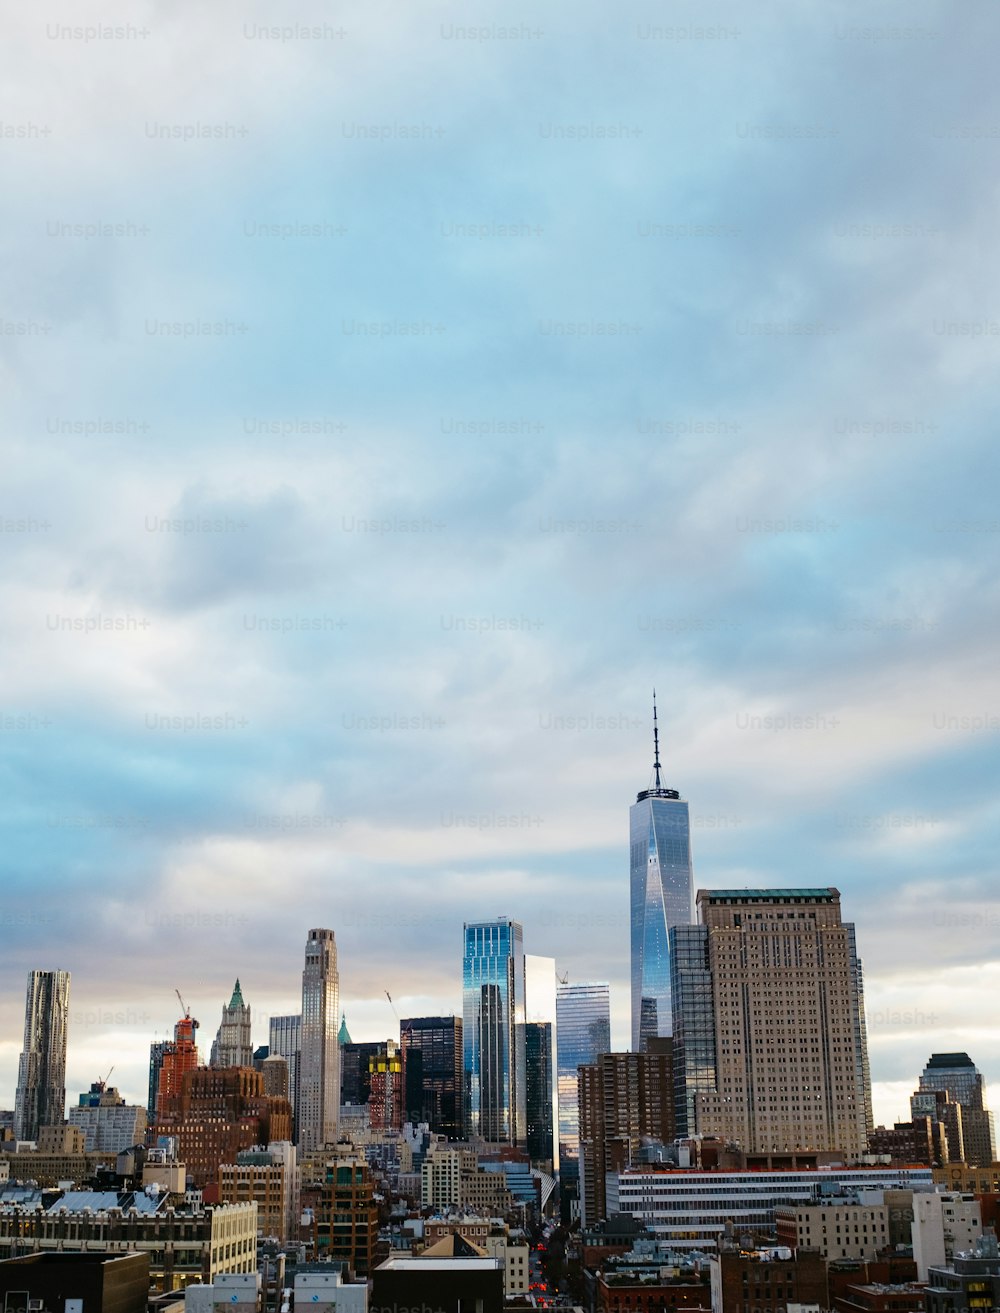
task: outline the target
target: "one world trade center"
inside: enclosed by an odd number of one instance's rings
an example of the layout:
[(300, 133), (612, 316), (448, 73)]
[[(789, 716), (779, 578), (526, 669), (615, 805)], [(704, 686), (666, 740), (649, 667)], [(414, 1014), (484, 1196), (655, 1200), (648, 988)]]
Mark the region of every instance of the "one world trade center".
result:
[(672, 1035), (671, 982), (668, 931), (672, 926), (693, 924), (693, 886), (688, 803), (680, 798), (679, 791), (661, 786), (658, 735), (654, 692), (654, 785), (640, 792), (630, 811), (631, 991), (631, 1046), (634, 1053), (644, 1049), (647, 1037)]

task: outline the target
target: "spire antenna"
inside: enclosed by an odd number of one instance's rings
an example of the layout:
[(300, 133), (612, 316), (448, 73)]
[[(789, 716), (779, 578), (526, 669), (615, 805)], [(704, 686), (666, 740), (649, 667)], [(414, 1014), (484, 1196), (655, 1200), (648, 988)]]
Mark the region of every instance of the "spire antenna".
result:
[(654, 760), (655, 786), (658, 790), (661, 787), (658, 730), (655, 687), (653, 690), (653, 717), (654, 739)]

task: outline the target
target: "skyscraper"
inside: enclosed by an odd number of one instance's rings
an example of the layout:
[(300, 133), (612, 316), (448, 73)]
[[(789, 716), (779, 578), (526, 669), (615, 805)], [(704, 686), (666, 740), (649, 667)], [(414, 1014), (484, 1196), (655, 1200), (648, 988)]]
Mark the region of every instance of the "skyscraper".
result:
[(444, 1135), (451, 1139), (459, 1139), (463, 1132), (464, 1121), (463, 1032), (461, 1019), (450, 1015), (401, 1019), (400, 1024), (400, 1042), (403, 1061), (404, 1096), (404, 1120), (414, 1123), (426, 1122), (433, 1133)]
[(674, 926), (692, 923), (692, 872), (688, 802), (681, 799), (677, 790), (661, 787), (658, 733), (654, 692), (654, 786), (640, 792), (630, 810), (631, 1013), (633, 1051), (639, 1051), (647, 1037), (671, 1035), (671, 994), (668, 931)]
[(156, 1083), (156, 1104), (155, 1115), (151, 1120), (155, 1122), (160, 1116), (167, 1100), (179, 1096), (185, 1075), (199, 1066), (200, 1057), (196, 1042), (196, 1033), (200, 1023), (191, 1016), (187, 1009), (184, 1016), (175, 1025), (173, 1041), (167, 1044), (162, 1056)]
[(578, 1173), (579, 1141), (578, 1087), (578, 1068), (582, 1065), (596, 1063), (600, 1055), (610, 1051), (610, 999), (608, 983), (569, 983), (568, 979), (558, 981), (556, 1004), (558, 1032), (557, 1050), (558, 1119), (560, 1147), (560, 1168), (564, 1178), (573, 1179)]
[(249, 1067), (253, 1065), (253, 1049), (251, 1037), (251, 1009), (244, 1003), (239, 980), (237, 978), (229, 1005), (224, 1005), (221, 1023), (211, 1049), (210, 1066), (214, 1068), (222, 1068), (244, 1066)]
[(526, 1140), (530, 1158), (552, 1174), (559, 1173), (557, 1054), (558, 1036), (557, 1003), (557, 978), (554, 958), (527, 954), (524, 958), (525, 984), (525, 1024), (536, 1029), (526, 1031)]
[(23, 1050), (20, 1058), (15, 1107), (16, 1139), (37, 1140), (41, 1126), (61, 1124), (64, 1120), (66, 1099), (65, 1081), (70, 975), (69, 971), (29, 971), (27, 982)]
[(306, 1153), (336, 1142), (340, 1097), (340, 1069), (338, 1035), (339, 999), (339, 978), (334, 931), (326, 929), (311, 929), (308, 936), (302, 982), (301, 1054), (299, 1068), (299, 1105), (297, 1111), (299, 1145)]
[(289, 1067), (289, 1086), (288, 1095), (293, 1109), (296, 1129), (298, 1122), (299, 1064), (301, 1045), (301, 1023), (302, 1019), (300, 1013), (271, 1017), (269, 1023), (269, 1054), (284, 1057)]
[(959, 1105), (960, 1109), (954, 1119), (954, 1126), (948, 1126), (949, 1149), (952, 1160), (963, 1160), (971, 1166), (990, 1166), (996, 1159), (996, 1146), (993, 1114), (985, 1107), (985, 1084), (981, 1074), (966, 1052), (932, 1053), (919, 1079), (919, 1089), (915, 1099), (919, 1104), (919, 1095), (947, 1095), (947, 1100), (940, 1101), (939, 1108), (925, 1108), (948, 1125), (947, 1116), (941, 1116), (940, 1102), (946, 1115), (948, 1102)]
[(491, 922), (467, 923), (464, 927), (463, 987), (463, 1033), (465, 1093), (467, 1134), (526, 1147), (525, 1023), (523, 933), (521, 924), (504, 917)]
[(831, 888), (701, 890), (698, 894), (699, 926), (671, 931), (675, 983), (674, 1064), (680, 1071), (675, 1089), (679, 1133), (713, 1135), (738, 1142), (747, 1153), (839, 1152), (849, 1161), (866, 1152), (871, 1121), (870, 1083), (860, 995), (861, 968), (854, 949), (854, 927), (841, 921), (839, 891)]

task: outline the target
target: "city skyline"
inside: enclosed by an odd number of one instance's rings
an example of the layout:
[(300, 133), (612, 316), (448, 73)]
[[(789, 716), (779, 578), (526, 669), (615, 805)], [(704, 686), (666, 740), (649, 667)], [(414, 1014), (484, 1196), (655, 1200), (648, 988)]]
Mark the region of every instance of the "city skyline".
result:
[[(14, 211), (3, 219), (12, 270), (0, 351), (5, 389), (0, 750), (6, 793), (0, 920), (0, 1105), (13, 1106), (27, 971), (71, 970), (69, 1086), (83, 1090), (108, 1073), (138, 1102), (151, 1040), (171, 1037), (179, 987), (210, 1038), (238, 974), (262, 1044), (268, 1012), (296, 1014), (301, 941), (310, 924), (336, 929), (351, 1033), (364, 1041), (395, 1032), (387, 989), (404, 1016), (460, 1012), (458, 925), (509, 914), (570, 979), (610, 982), (614, 1047), (629, 1046), (628, 806), (648, 771), (650, 688), (658, 690), (664, 778), (688, 799), (697, 888), (839, 887), (863, 958), (877, 1121), (902, 1116), (928, 1053), (963, 1050), (1000, 1086), (1000, 1024), (983, 1003), (1000, 988), (1000, 816), (995, 797), (1000, 536), (996, 428), (1000, 274), (986, 258), (997, 228), (993, 161), (1000, 104), (993, 53), (1000, 12), (986, 4), (889, 0), (870, 25), (848, 7), (718, 4), (705, 31), (588, 1), (546, 13), (525, 39), (458, 39), (451, 8), (357, 9), (341, 38), (271, 40), (229, 6), (135, 10), (108, 0), (101, 20), (126, 39), (81, 40), (67, 0), (12, 17), (3, 151)], [(322, 5), (302, 0), (295, 27), (326, 29)]]

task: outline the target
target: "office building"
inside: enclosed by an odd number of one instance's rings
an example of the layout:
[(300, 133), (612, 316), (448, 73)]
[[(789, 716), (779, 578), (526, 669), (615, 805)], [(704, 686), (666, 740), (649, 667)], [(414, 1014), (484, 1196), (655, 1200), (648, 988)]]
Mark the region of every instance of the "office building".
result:
[(930, 1168), (831, 1168), (719, 1170), (713, 1171), (674, 1170), (655, 1166), (635, 1166), (608, 1173), (606, 1184), (606, 1214), (627, 1213), (643, 1224), (652, 1236), (681, 1251), (713, 1251), (728, 1232), (748, 1235), (774, 1233), (777, 1207), (818, 1202), (823, 1193), (837, 1190), (876, 1188), (915, 1191), (930, 1188)]
[(284, 1058), (288, 1064), (289, 1080), (289, 1091), (288, 1096), (292, 1105), (296, 1129), (298, 1125), (299, 1062), (301, 1047), (301, 1013), (271, 1017), (269, 1023), (269, 1056), (279, 1056)]
[(1000, 1253), (995, 1232), (986, 1232), (972, 1251), (955, 1257), (952, 1263), (933, 1266), (928, 1271), (924, 1306), (927, 1313), (991, 1313), (1000, 1308)]
[[(954, 1161), (963, 1161), (972, 1166), (987, 1166), (996, 1160), (996, 1144), (993, 1114), (986, 1108), (984, 1079), (966, 1052), (932, 1054), (919, 1079), (919, 1090), (910, 1103), (930, 1112), (918, 1095), (946, 1094), (948, 1099), (938, 1109), (948, 1130), (950, 1158)], [(960, 1106), (960, 1113), (949, 1117), (948, 1103)]]
[(578, 1067), (596, 1063), (601, 1055), (610, 1051), (610, 996), (608, 983), (602, 982), (571, 983), (565, 977), (557, 985), (556, 1006), (558, 1026), (557, 1045), (557, 1084), (560, 1160), (560, 1168), (565, 1181), (578, 1177), (579, 1142)]
[(399, 1045), (391, 1038), (379, 1044), (376, 1052), (369, 1057), (369, 1091), (368, 1105), (370, 1130), (375, 1133), (390, 1130), (398, 1131), (402, 1128), (403, 1090), (402, 1057)]
[(677, 790), (661, 786), (658, 732), (654, 694), (654, 758), (652, 786), (640, 792), (630, 810), (631, 1048), (639, 1052), (648, 1036), (669, 1036), (672, 1032), (671, 980), (668, 932), (674, 926), (691, 924), (693, 886), (688, 803), (681, 799)]
[(560, 1171), (558, 1124), (558, 1087), (556, 1071), (558, 1039), (557, 980), (554, 958), (525, 954), (525, 1047), (526, 1146), (531, 1161), (548, 1174), (555, 1175)]
[(117, 1153), (145, 1142), (147, 1116), (145, 1107), (128, 1105), (115, 1087), (107, 1087), (102, 1080), (91, 1085), (90, 1091), (79, 1096), (79, 1105), (70, 1109), (68, 1119), (70, 1125), (84, 1130), (86, 1152), (105, 1151)]
[(229, 1004), (223, 1007), (221, 1024), (211, 1048), (209, 1065), (214, 1068), (253, 1066), (253, 1047), (251, 1037), (251, 1009), (243, 1000), (240, 983), (237, 978)]
[(495, 1142), (508, 1142), (523, 1148), (526, 1142), (525, 1021), (523, 934), (521, 924), (504, 917), (491, 922), (467, 923), (464, 927), (463, 987), (463, 1034), (465, 1095), (467, 1134)]
[(153, 1041), (150, 1046), (147, 1110), (147, 1122), (151, 1123), (155, 1120), (160, 1072), (162, 1067), (163, 1060), (170, 1047), (171, 1040)]
[(335, 933), (328, 929), (311, 929), (308, 936), (302, 982), (301, 1047), (297, 1117), (299, 1146), (305, 1154), (336, 1143), (340, 1096), (340, 1056), (338, 1040), (339, 982)]
[(400, 1043), (403, 1061), (404, 1101), (404, 1120), (415, 1124), (426, 1123), (432, 1133), (456, 1139), (462, 1135), (464, 1123), (462, 1018), (453, 1016), (432, 1016), (400, 1020)]
[(62, 970), (46, 971), (33, 970), (28, 973), (26, 996), (23, 1049), (20, 1057), (15, 1102), (15, 1135), (18, 1140), (35, 1141), (41, 1127), (64, 1121), (66, 1100), (65, 1082), (70, 973)]
[(839, 891), (833, 888), (701, 890), (698, 895), (699, 926), (672, 933), (678, 989), (675, 1012), (674, 1059), (684, 1076), (675, 1092), (679, 1134), (713, 1136), (739, 1144), (746, 1153), (836, 1153), (848, 1164), (866, 1153), (871, 1121), (871, 1094), (860, 990), (861, 968), (855, 952), (853, 926), (841, 922)]

